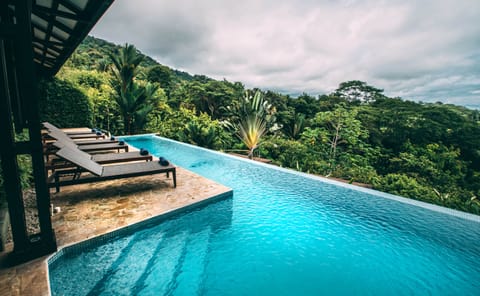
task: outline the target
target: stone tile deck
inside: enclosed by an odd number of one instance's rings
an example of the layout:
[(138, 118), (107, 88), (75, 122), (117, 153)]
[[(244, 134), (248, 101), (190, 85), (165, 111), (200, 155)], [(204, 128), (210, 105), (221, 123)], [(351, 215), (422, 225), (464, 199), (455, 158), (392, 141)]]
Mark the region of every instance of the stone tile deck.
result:
[[(231, 189), (181, 168), (177, 168), (177, 188), (173, 188), (171, 176), (168, 180), (164, 174), (103, 182), (63, 187), (60, 193), (52, 193), (51, 197), (53, 205), (61, 208), (61, 212), (52, 216), (52, 221), (55, 231), (59, 248), (133, 224), (149, 218), (229, 192)], [(8, 268), (0, 267), (0, 295), (4, 296), (17, 295), (49, 295), (48, 277), (46, 257), (41, 258), (18, 266)]]

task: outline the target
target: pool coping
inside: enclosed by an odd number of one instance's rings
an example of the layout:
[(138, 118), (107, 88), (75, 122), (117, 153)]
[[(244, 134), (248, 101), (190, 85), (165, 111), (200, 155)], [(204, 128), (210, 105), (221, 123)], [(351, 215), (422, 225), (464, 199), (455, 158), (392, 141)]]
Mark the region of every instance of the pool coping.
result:
[(171, 142), (189, 147), (206, 151), (226, 157), (232, 158), (241, 161), (248, 162), (255, 165), (265, 167), (315, 180), (349, 189), (365, 193), (410, 205), (419, 207), (436, 212), (441, 213), (475, 222), (480, 223), (480, 216), (470, 213), (465, 212), (417, 200), (396, 195), (376, 190), (342, 182), (326, 178), (326, 177), (319, 176), (297, 171), (293, 169), (281, 167), (276, 165), (268, 164), (236, 156), (223, 152), (205, 148), (190, 144), (181, 142), (163, 137), (157, 134), (151, 133), (143, 134), (131, 136), (122, 136), (122, 138), (130, 138), (146, 136), (156, 137), (166, 141)]

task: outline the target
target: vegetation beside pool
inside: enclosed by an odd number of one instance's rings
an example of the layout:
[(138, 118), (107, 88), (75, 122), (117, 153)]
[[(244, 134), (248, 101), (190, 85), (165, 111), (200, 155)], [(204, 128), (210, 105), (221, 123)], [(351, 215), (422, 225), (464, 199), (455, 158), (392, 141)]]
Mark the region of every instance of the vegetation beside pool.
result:
[[(268, 108), (269, 119), (264, 122), (266, 131), (258, 140), (257, 147), (253, 151), (255, 155), (271, 159), (275, 164), (301, 171), (370, 184), (376, 189), (473, 213), (480, 214), (480, 111), (457, 106), (439, 103), (418, 103), (400, 98), (389, 98), (379, 89), (361, 81), (349, 81), (339, 85), (338, 89), (329, 94), (314, 96), (305, 93), (298, 96), (291, 96), (268, 90), (250, 90), (252, 95), (259, 92)], [(69, 120), (53, 114), (56, 109), (42, 108), (42, 118), (63, 127), (76, 126), (80, 123), (109, 131), (113, 134), (136, 133), (151, 133), (213, 149), (226, 151), (249, 150), (235, 128), (235, 122), (241, 122), (238, 111), (245, 103), (247, 88), (240, 82), (218, 81), (202, 75), (191, 75), (159, 64), (152, 59), (143, 55), (133, 47), (125, 58), (135, 59), (135, 66), (127, 82), (130, 86), (122, 93), (119, 87), (122, 81), (112, 67), (111, 57), (120, 57), (122, 47), (89, 36), (77, 49), (54, 80), (42, 83), (40, 92), (45, 103), (62, 99), (62, 115), (68, 109), (72, 115)]]

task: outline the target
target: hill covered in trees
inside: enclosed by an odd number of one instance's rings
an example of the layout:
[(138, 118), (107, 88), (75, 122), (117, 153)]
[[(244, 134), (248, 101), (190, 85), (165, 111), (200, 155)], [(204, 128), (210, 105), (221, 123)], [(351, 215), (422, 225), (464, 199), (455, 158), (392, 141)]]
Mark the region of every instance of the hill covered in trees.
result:
[[(159, 63), (129, 46), (119, 46), (97, 38), (87, 37), (70, 58), (54, 80), (41, 82), (42, 118), (60, 126), (93, 126), (118, 134), (152, 132), (167, 137), (205, 147), (225, 151), (240, 150), (271, 159), (275, 164), (306, 172), (366, 183), (376, 189), (473, 213), (480, 214), (480, 112), (462, 107), (438, 103), (419, 103), (400, 98), (387, 98), (382, 90), (361, 81), (343, 82), (333, 93), (314, 96), (305, 93), (296, 98), (269, 90), (247, 89), (241, 82), (219, 81), (200, 75), (193, 75), (173, 69)], [(63, 116), (58, 116), (59, 107)]]

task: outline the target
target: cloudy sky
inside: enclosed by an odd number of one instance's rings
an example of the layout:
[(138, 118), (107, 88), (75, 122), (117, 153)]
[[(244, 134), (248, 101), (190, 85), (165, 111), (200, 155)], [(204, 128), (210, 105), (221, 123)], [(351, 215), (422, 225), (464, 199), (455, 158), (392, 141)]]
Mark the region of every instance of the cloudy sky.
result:
[(314, 95), (329, 93), (338, 87), (339, 83), (350, 80), (361, 80), (384, 90), (386, 95), (428, 102), (440, 101), (480, 108), (480, 0), (474, 0), (306, 0), (143, 0), (116, 0), (94, 29), (91, 34), (118, 44), (131, 43), (143, 52), (165, 65), (194, 74), (202, 74), (218, 79), (243, 82), (247, 87), (258, 87), (295, 95), (304, 92)]

